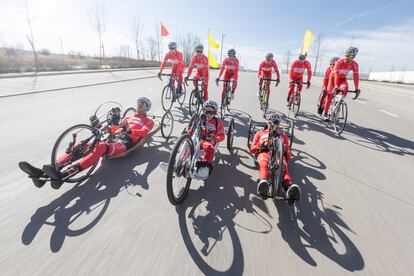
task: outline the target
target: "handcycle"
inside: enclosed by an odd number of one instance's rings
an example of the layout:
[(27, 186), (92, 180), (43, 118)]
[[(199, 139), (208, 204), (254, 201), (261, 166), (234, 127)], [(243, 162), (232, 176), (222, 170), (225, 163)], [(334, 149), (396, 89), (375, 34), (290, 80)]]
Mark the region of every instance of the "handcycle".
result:
[[(93, 115), (89, 119), (91, 124), (77, 124), (70, 127), (59, 136), (53, 147), (51, 158), (51, 163), (57, 171), (62, 171), (70, 167), (93, 151), (99, 142), (105, 141), (110, 143), (119, 138), (112, 130), (113, 127), (120, 126), (121, 119), (134, 115), (136, 111), (132, 107), (125, 110), (121, 116), (122, 105), (116, 102), (105, 102), (98, 107)], [(108, 157), (108, 159), (118, 158), (126, 155), (139, 148), (151, 137), (160, 131), (163, 137), (167, 139), (171, 136), (174, 124), (174, 120), (171, 112), (167, 111), (163, 116), (146, 115), (154, 120), (155, 126), (146, 136), (140, 140), (128, 150), (115, 156)], [(75, 183), (83, 181), (91, 175), (99, 162), (98, 159), (92, 166), (85, 170), (71, 174), (61, 180), (64, 182)], [(57, 162), (58, 158), (64, 154), (69, 155), (69, 159), (62, 164)], [(109, 111), (103, 111), (104, 107), (107, 107), (111, 105)], [(45, 178), (39, 178), (39, 180), (49, 181), (51, 179)]]
[(288, 115), (290, 118), (290, 113), (293, 113), (294, 117), (296, 118), (299, 112), (301, 101), (301, 92), (299, 92), (299, 89), (298, 84), (307, 84), (307, 82), (303, 82), (291, 81), (291, 85), (296, 85), (294, 92), (291, 95), (288, 103), (289, 111), (289, 115)]
[(191, 81), (195, 82), (195, 86), (191, 93), (190, 92), (189, 103), (189, 112), (190, 116), (192, 116), (199, 113), (200, 110), (204, 101), (204, 81), (205, 81), (203, 77), (202, 77), (198, 79), (187, 79), (185, 82), (185, 86), (189, 86), (188, 82), (186, 81)]
[[(186, 197), (188, 193), (192, 179), (205, 180), (196, 176), (196, 164), (202, 157), (205, 153), (201, 148), (201, 141), (202, 137), (201, 126), (204, 115), (195, 114), (191, 119), (189, 125), (184, 129), (183, 133), (176, 143), (172, 151), (168, 164), (167, 177), (167, 182), (166, 180), (168, 198), (171, 204), (176, 205), (180, 204)], [(227, 140), (226, 140), (228, 152), (232, 152), (234, 133), (234, 118), (232, 118), (226, 131)], [(218, 146), (218, 142), (215, 146), (217, 151)]]
[(274, 79), (263, 78), (263, 81), (259, 96), (259, 99), (260, 109), (266, 113), (269, 105), (269, 98), (270, 92), (269, 90), (270, 82), (274, 81), (275, 82), (276, 82), (275, 88), (278, 84), (278, 80)]
[[(275, 200), (287, 200), (290, 204), (294, 202), (294, 200), (290, 200), (286, 198), (283, 192), (282, 187), (282, 183), (285, 167), (283, 160), (284, 152), (284, 144), (283, 140), (276, 131), (271, 131), (273, 132), (269, 132), (268, 143), (266, 147), (261, 150), (269, 151), (269, 161), (268, 166), (269, 172), (270, 186), (270, 194), (266, 196), (261, 196), (264, 198), (272, 198)], [(247, 140), (247, 145), (249, 149), (253, 141), (254, 136), (257, 131), (267, 128), (267, 122), (254, 122), (250, 121)], [(288, 136), (289, 140), (290, 147), (292, 146), (294, 130), (294, 125), (292, 120), (288, 120), (286, 124), (281, 125), (278, 129), (282, 131)], [(257, 168), (258, 163), (255, 156), (253, 160)]]
[(225, 114), (227, 109), (227, 112), (231, 113), (229, 107), (232, 99), (231, 94), (231, 84), (235, 81), (233, 80), (218, 80), (217, 83), (218, 86), (218, 82), (223, 82), (223, 86), (224, 84), (225, 86), (224, 92), (221, 98), (220, 114), (222, 118)]
[(178, 79), (176, 74), (161, 74), (161, 76), (165, 76), (169, 77), (168, 84), (164, 86), (161, 97), (161, 103), (164, 111), (168, 111), (172, 108), (173, 102), (178, 101), (181, 107), (182, 106), (185, 100), (186, 96), (186, 89), (184, 85), (181, 86), (181, 92), (178, 92)]
[[(348, 110), (345, 100), (346, 97), (345, 92), (357, 94), (351, 99), (356, 100), (358, 97), (360, 92), (353, 90), (342, 90), (338, 89), (334, 90), (331, 104), (328, 113), (328, 117), (333, 119), (333, 128), (339, 136), (344, 130), (347, 122)], [(322, 91), (319, 97), (317, 105), (319, 109), (320, 100), (324, 92)], [(325, 105), (325, 101), (328, 100), (326, 96), (323, 105)]]

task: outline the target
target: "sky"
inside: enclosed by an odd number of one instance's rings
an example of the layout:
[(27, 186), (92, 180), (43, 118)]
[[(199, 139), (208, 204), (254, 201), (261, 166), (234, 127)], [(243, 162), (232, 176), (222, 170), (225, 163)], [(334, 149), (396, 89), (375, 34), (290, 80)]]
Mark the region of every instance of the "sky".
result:
[[(273, 52), (279, 67), (285, 68), (284, 61), (289, 50), (292, 52), (292, 58), (296, 58), (302, 43), (304, 32), (309, 28), (314, 34), (323, 33), (326, 37), (323, 44), (324, 53), (322, 61), (324, 68), (331, 56), (342, 55), (344, 50), (351, 45), (359, 48), (358, 60), (361, 72), (400, 70), (414, 70), (414, 59), (411, 55), (414, 43), (414, 0), (316, 1), (307, 1), (223, 0), (195, 1), (179, 0), (171, 1), (153, 0), (149, 1), (137, 0), (27, 0), (30, 8), (34, 36), (37, 49), (47, 48), (53, 52), (61, 53), (61, 40), (64, 53), (71, 51), (97, 56), (99, 54), (98, 37), (90, 23), (89, 13), (97, 2), (104, 7), (107, 17), (104, 38), (105, 47), (107, 55), (115, 55), (119, 53), (120, 45), (129, 45), (133, 48), (131, 37), (131, 26), (135, 17), (139, 16), (144, 26), (144, 38), (155, 34), (162, 20), (170, 33), (163, 41), (164, 52), (168, 42), (188, 33), (198, 34), (207, 45), (207, 32), (209, 28), (216, 40), (220, 42), (222, 34), (225, 34), (223, 51), (234, 47), (240, 56), (242, 66), (255, 70), (267, 52)], [(25, 49), (30, 49), (27, 40), (28, 26), (24, 16), (22, 0), (0, 0), (0, 47), (12, 47), (22, 43)], [(313, 65), (314, 60), (311, 54), (308, 58)], [(215, 56), (219, 56), (218, 49)]]

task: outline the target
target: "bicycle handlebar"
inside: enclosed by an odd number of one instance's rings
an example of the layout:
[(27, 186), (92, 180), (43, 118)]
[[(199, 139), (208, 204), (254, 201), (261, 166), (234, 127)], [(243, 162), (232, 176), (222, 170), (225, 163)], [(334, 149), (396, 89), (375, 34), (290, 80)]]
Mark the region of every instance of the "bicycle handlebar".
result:
[(360, 91), (359, 92), (355, 90), (343, 90), (337, 89), (336, 91), (336, 95), (338, 93), (346, 93), (346, 92), (350, 93), (354, 93), (356, 94), (355, 97), (351, 98), (354, 100), (355, 100), (359, 97)]
[(300, 82), (294, 81), (290, 81), (290, 83), (297, 84), (307, 84), (307, 82)]
[(192, 79), (189, 78), (185, 80), (185, 85), (188, 86), (189, 86), (188, 81), (196, 81), (198, 85), (198, 83), (200, 80), (203, 84), (204, 82), (204, 78), (200, 77), (202, 78), (196, 79), (192, 78)]

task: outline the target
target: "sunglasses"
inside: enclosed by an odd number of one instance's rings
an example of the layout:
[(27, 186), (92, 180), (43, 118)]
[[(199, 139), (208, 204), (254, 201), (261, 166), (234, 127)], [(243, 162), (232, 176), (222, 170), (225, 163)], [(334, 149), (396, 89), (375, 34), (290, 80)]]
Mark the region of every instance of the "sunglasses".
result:
[(169, 50), (175, 50), (175, 48), (169, 48)]
[(210, 115), (214, 115), (216, 112), (215, 111), (207, 110), (206, 109), (205, 114)]
[(136, 105), (139, 107), (139, 106), (143, 106), (147, 108), (149, 108), (148, 104), (144, 102), (140, 102)]
[(196, 51), (196, 53), (203, 53), (203, 51)]

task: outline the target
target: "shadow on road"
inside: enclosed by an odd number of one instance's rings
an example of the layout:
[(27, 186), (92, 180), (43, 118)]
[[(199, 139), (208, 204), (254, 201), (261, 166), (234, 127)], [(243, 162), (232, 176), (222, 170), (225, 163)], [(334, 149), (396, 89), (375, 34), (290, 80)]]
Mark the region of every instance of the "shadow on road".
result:
[[(132, 194), (128, 189), (133, 186), (140, 186), (147, 191), (149, 187), (147, 180), (150, 173), (158, 166), (160, 161), (167, 161), (169, 156), (168, 152), (156, 150), (160, 146), (146, 146), (133, 153), (123, 158), (111, 160), (102, 160), (101, 165), (92, 177), (83, 183), (77, 184), (71, 189), (47, 205), (42, 207), (38, 208), (23, 231), (22, 236), (22, 243), (26, 245), (31, 244), (39, 231), (44, 225), (50, 226), (54, 228), (51, 236), (50, 245), (51, 252), (58, 252), (62, 247), (66, 237), (74, 237), (82, 235), (91, 229), (101, 220), (108, 208), (111, 200), (116, 197), (121, 191), (125, 190), (134, 196), (141, 197), (140, 193)], [(142, 164), (146, 164), (146, 168), (144, 174), (139, 174), (134, 168)], [(63, 185), (72, 185), (70, 182)], [(83, 226), (78, 227), (79, 223)]]
[[(341, 207), (335, 205), (327, 207), (323, 200), (323, 195), (312, 182), (312, 179), (324, 180), (325, 176), (319, 171), (326, 169), (325, 165), (315, 157), (300, 151), (295, 150), (293, 159), (290, 163), (290, 170), (294, 181), (300, 185), (302, 192), (301, 200), (296, 205), (296, 213), (285, 204), (279, 201), (276, 205), (279, 216), (279, 221), (278, 226), (284, 239), (298, 256), (311, 266), (317, 266), (316, 262), (308, 252), (308, 248), (315, 249), (348, 271), (355, 271), (362, 270), (365, 266), (363, 258), (357, 247), (346, 234), (345, 231), (354, 233), (341, 218), (339, 211)], [(303, 224), (303, 227), (298, 225)]]
[[(268, 215), (269, 211), (263, 201), (256, 197), (256, 183), (249, 175), (238, 170), (236, 166), (241, 165), (239, 157), (241, 153), (235, 148), (235, 155), (227, 155), (217, 154), (216, 158), (221, 158), (215, 166), (212, 175), (198, 190), (190, 190), (188, 197), (182, 204), (176, 207), (179, 219), (179, 224), (184, 243), (191, 257), (202, 273), (209, 275), (225, 274), (230, 275), (242, 275), (244, 268), (244, 259), (242, 247), (235, 227), (236, 225), (250, 231), (263, 234), (272, 231), (272, 224), (252, 207), (255, 206)], [(238, 224), (234, 220), (241, 211), (256, 216), (262, 225), (262, 230), (249, 229)], [(231, 260), (230, 264), (226, 264), (226, 268), (216, 268), (209, 264), (209, 256), (213, 252), (211, 259), (223, 258)]]

